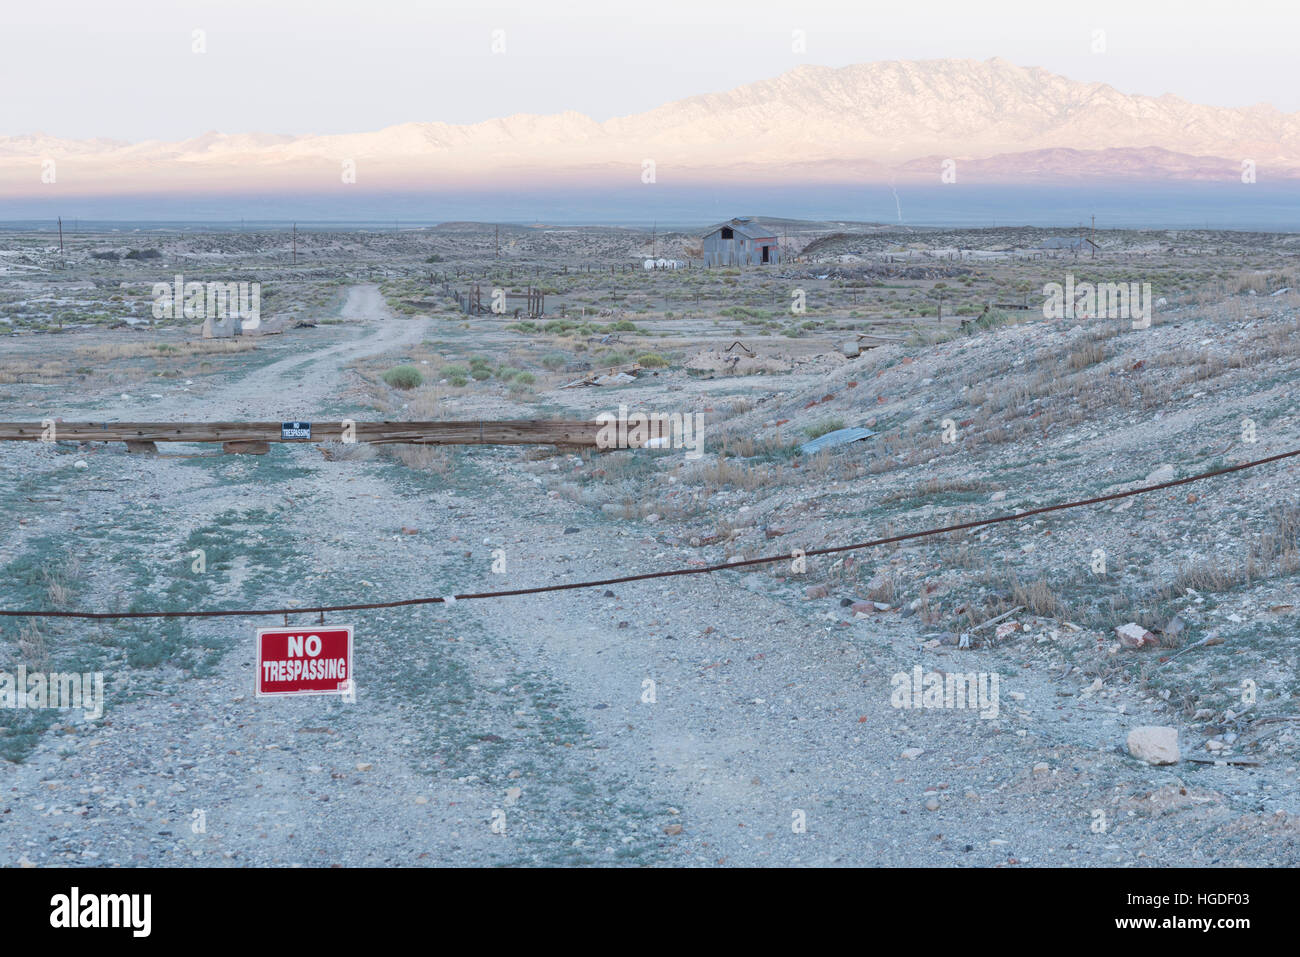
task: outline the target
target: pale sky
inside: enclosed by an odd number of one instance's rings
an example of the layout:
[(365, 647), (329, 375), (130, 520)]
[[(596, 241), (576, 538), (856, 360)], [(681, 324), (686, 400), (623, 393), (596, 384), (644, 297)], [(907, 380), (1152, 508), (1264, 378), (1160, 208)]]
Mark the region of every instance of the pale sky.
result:
[[(643, 111), (674, 99), (728, 88), (779, 74), (801, 63), (837, 66), (876, 60), (1000, 56), (1024, 66), (1041, 66), (1077, 80), (1107, 82), (1126, 93), (1175, 94), (1195, 102), (1231, 107), (1267, 102), (1287, 112), (1300, 110), (1295, 64), (1300, 50), (1300, 1), (1239, 3), (1151, 0), (1063, 3), (1058, 0), (945, 2), (844, 0), (594, 0), (506, 2), (451, 0), (66, 0), (33, 4), (8, 0), (0, 23), (0, 137), (39, 132), (70, 138), (181, 139), (207, 132), (336, 133), (367, 131), (411, 121), (473, 122), (514, 113), (582, 112), (599, 119)], [(794, 29), (805, 31), (807, 53), (791, 52)], [(194, 30), (205, 30), (206, 53), (193, 53)], [(494, 30), (504, 31), (504, 53), (492, 53)], [(1105, 52), (1092, 52), (1096, 30), (1105, 31)]]

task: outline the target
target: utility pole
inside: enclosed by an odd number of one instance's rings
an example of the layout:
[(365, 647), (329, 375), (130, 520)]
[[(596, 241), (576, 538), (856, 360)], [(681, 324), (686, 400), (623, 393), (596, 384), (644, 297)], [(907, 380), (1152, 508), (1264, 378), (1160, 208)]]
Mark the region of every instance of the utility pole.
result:
[(63, 257), (64, 250), (61, 215), (58, 219), (59, 238), (60, 248), (60, 256)]
[(1095, 238), (1095, 214), (1093, 214), (1091, 218), (1091, 226), (1089, 239), (1091, 247), (1090, 257), (1095, 259), (1096, 245), (1094, 240)]
[(293, 225), (293, 264), (296, 265), (296, 221)]
[(499, 237), (499, 223), (495, 227), (495, 258), (499, 259), (500, 250)]

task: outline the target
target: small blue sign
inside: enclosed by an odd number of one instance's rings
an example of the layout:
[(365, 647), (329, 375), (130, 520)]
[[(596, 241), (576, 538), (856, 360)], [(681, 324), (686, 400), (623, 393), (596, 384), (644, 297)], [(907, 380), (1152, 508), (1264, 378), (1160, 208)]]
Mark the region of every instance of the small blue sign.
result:
[(282, 422), (282, 439), (311, 439), (311, 423), (307, 422)]

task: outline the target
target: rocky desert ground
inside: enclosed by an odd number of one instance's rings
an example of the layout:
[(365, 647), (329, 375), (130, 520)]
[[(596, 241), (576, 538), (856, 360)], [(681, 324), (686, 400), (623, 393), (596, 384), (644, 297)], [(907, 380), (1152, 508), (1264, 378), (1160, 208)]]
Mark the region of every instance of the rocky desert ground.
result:
[[(785, 263), (741, 270), (701, 268), (698, 230), (448, 224), (423, 228), (266, 230), (73, 228), (0, 231), (0, 421), (574, 420), (627, 410), (703, 416), (701, 450), (272, 444), (267, 455), (224, 454), (219, 445), (163, 443), (153, 455), (112, 443), (0, 442), (0, 609), (121, 611), (309, 607), (542, 586), (784, 555), (769, 564), (605, 587), (326, 616), (355, 628), (356, 700), (254, 696), (254, 632), (279, 620), (0, 618), (0, 669), (104, 674), (104, 713), (0, 708), (0, 864), (13, 865), (1169, 866), (1293, 866), (1300, 862), (1296, 621), (1300, 598), (1300, 474), (1294, 459), (1117, 501), (830, 556), (798, 553), (1003, 515), (1185, 477), (1299, 448), (1300, 292), (1296, 235), (1200, 231), (948, 230), (773, 220)], [(203, 339), (194, 320), (154, 318), (152, 288), (175, 278), (259, 284), (265, 334)], [(1121, 316), (1044, 318), (1046, 284), (1150, 283), (1155, 313), (1146, 329)], [(983, 710), (939, 706), (898, 690), (917, 676), (973, 675), (997, 693)], [(457, 300), (473, 288), (545, 295), (545, 316), (463, 313)], [(866, 439), (804, 450), (806, 442), (860, 426)], [(1161, 731), (1177, 732), (1170, 763), (1158, 764)]]

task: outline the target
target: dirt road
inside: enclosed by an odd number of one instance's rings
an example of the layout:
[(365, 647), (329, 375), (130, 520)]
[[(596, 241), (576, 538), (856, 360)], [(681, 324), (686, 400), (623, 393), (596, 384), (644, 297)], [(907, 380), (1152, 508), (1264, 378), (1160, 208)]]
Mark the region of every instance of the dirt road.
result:
[[(335, 622), (356, 625), (358, 699), (255, 700), (252, 657), (256, 620), (44, 625), (53, 663), (91, 647), (110, 687), (102, 722), (65, 717), (41, 733), (22, 763), (1, 765), (0, 864), (536, 864), (821, 865), (1270, 863), (1287, 855), (1264, 829), (1243, 836), (1242, 813), (1275, 809), (1237, 769), (1212, 769), (1187, 788), (1178, 770), (1142, 767), (1116, 749), (1135, 711), (1062, 709), (1079, 682), (1037, 671), (1015, 647), (963, 653), (959, 663), (892, 623), (824, 615), (773, 587), (770, 575), (741, 572), (521, 598), (352, 615)], [(634, 524), (601, 520), (540, 486), (513, 449), (462, 452), (450, 476), (423, 475), (388, 459), (328, 461), (312, 445), (278, 446), (264, 457), (140, 458), (114, 448), (84, 451), (10, 445), (3, 472), (28, 522), (3, 526), (3, 560), (50, 565), (76, 560), (75, 605), (92, 608), (381, 600), (601, 577), (681, 564), (683, 556)], [(367, 356), (399, 354), (425, 336), (426, 321), (392, 318), (373, 285), (351, 289), (338, 333), (207, 389), (163, 396), (151, 417), (309, 418), (346, 403), (347, 365)], [(903, 710), (891, 705), (892, 677), (918, 667), (1000, 675), (998, 714)], [(1170, 827), (1162, 811), (1205, 803)], [(478, 332), (439, 330), (472, 348)], [(193, 550), (204, 549), (207, 570), (193, 571)]]

